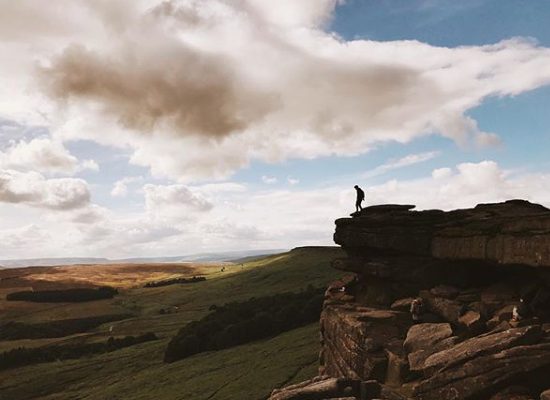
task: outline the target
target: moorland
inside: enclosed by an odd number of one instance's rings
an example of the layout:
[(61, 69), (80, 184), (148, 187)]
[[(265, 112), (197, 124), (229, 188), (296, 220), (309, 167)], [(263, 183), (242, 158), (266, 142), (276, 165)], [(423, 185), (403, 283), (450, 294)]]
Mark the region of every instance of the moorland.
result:
[[(294, 319), (288, 311), (275, 309), (281, 298), (302, 299), (304, 307), (309, 303), (300, 294), (310, 290), (311, 296), (317, 296), (328, 283), (340, 277), (341, 273), (331, 268), (330, 261), (342, 255), (339, 248), (310, 247), (252, 260), (237, 260), (233, 262), (82, 265), (4, 269), (0, 270), (0, 331), (0, 353), (13, 355), (16, 349), (26, 349), (27, 365), (6, 364), (0, 371), (0, 400), (129, 399), (152, 399), (156, 398), (198, 400), (218, 399), (231, 400), (261, 400), (267, 398), (272, 389), (313, 377), (317, 374), (319, 348), (318, 325), (316, 317), (304, 318), (284, 325), (285, 314)], [(262, 329), (243, 343), (240, 339), (220, 347), (210, 346), (197, 354), (166, 360), (168, 344), (191, 325), (225, 309), (226, 304), (230, 310), (247, 309), (249, 313), (260, 313), (260, 308), (243, 305), (258, 303), (253, 299), (261, 299), (262, 304), (270, 304), (270, 313), (278, 318), (262, 315), (235, 316), (250, 326), (268, 325), (270, 329)], [(98, 289), (107, 287), (117, 292), (111, 297), (86, 301), (45, 302), (37, 301), (7, 301), (18, 292), (58, 292), (77, 289)], [(237, 327), (221, 327), (219, 338)]]

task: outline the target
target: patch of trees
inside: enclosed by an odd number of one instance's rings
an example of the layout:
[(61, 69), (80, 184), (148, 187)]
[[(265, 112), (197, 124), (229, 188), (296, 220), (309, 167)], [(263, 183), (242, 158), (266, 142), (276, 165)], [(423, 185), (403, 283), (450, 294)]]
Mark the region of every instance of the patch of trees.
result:
[(151, 288), (164, 286), (178, 284), (185, 284), (201, 282), (206, 281), (206, 277), (200, 276), (195, 276), (191, 278), (184, 278), (182, 277), (178, 278), (174, 278), (158, 281), (149, 282), (143, 286), (146, 288)]
[(298, 293), (285, 293), (257, 298), (252, 298), (246, 301), (229, 303), (222, 307), (210, 306), (211, 313), (199, 321), (193, 321), (180, 330), (176, 336), (170, 341), (165, 352), (165, 362), (171, 362), (188, 357), (201, 352), (224, 349), (275, 335), (318, 321), (321, 313), (324, 296), (325, 288), (316, 288), (309, 286), (305, 291)]
[(111, 337), (105, 342), (90, 343), (66, 345), (59, 345), (47, 346), (36, 348), (17, 348), (0, 354), (0, 370), (13, 368), (42, 363), (64, 360), (77, 359), (94, 355), (106, 353), (158, 339), (154, 333), (147, 333), (136, 337), (134, 336), (126, 336), (122, 338), (117, 338)]
[(30, 324), (18, 322), (10, 322), (0, 325), (0, 340), (40, 339), (43, 338), (55, 338), (67, 336), (75, 334), (88, 332), (102, 324), (121, 320), (133, 317), (133, 314), (115, 314), (111, 315), (105, 315), (83, 318), (48, 321)]
[(46, 302), (48, 303), (67, 302), (83, 302), (106, 299), (112, 298), (118, 293), (117, 289), (107, 286), (96, 288), (76, 288), (57, 290), (33, 291), (24, 291), (11, 293), (6, 296), (6, 300), (11, 301)]

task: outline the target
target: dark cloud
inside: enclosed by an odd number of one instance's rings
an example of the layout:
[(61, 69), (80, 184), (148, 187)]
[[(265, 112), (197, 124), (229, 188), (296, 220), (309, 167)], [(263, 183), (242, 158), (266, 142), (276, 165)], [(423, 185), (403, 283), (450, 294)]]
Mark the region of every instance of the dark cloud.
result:
[(50, 67), (41, 69), (41, 77), (49, 94), (56, 99), (67, 101), (73, 99), (94, 101), (100, 104), (106, 113), (114, 115), (123, 127), (146, 132), (166, 128), (184, 135), (196, 135), (218, 138), (246, 129), (251, 123), (260, 119), (275, 105), (270, 95), (248, 90), (231, 71), (231, 63), (222, 57), (197, 52), (168, 37), (164, 42), (148, 43), (129, 41), (109, 54), (100, 54), (78, 45), (73, 45), (54, 58)]
[(438, 134), (466, 145), (493, 145), (499, 142), (496, 134), (483, 131), (467, 113), (491, 96), (515, 95), (547, 84), (550, 80), (550, 70), (540, 67), (550, 61), (550, 49), (539, 47), (532, 41), (516, 38), (493, 45), (452, 48), (440, 48), (414, 41), (379, 42), (368, 40), (345, 41), (325, 28), (340, 0), (278, 0), (277, 4), (264, 0), (158, 0), (127, 2), (120, 0), (72, 0), (89, 10), (89, 28), (94, 34), (72, 36), (44, 54), (39, 80), (55, 105), (68, 106), (57, 120), (56, 133), (71, 139), (89, 139), (110, 145), (129, 147), (134, 151), (129, 162), (150, 168), (154, 176), (189, 182), (205, 179), (224, 179), (253, 160), (276, 162), (291, 158), (313, 158), (325, 156), (352, 156), (365, 153), (383, 142), (394, 141), (404, 143), (427, 134)]

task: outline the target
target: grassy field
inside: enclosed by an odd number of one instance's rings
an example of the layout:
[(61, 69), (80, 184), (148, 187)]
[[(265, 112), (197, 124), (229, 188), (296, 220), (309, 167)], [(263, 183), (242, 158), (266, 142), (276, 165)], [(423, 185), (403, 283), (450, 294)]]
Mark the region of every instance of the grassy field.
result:
[[(157, 334), (161, 340), (86, 359), (43, 364), (0, 372), (0, 400), (115, 399), (258, 400), (265, 399), (273, 388), (306, 379), (316, 374), (319, 347), (317, 324), (294, 330), (273, 338), (222, 351), (201, 354), (172, 364), (163, 364), (163, 353), (169, 339), (186, 323), (205, 315), (210, 305), (242, 300), (287, 291), (298, 291), (310, 285), (325, 285), (342, 274), (330, 268), (330, 260), (341, 255), (340, 249), (331, 248), (304, 248), (285, 253), (226, 267), (226, 271), (222, 273), (219, 265), (200, 266), (202, 274), (208, 277), (208, 281), (186, 285), (174, 285), (148, 289), (121, 284), (121, 294), (112, 300), (40, 309), (20, 321), (57, 319), (65, 315), (97, 315), (106, 312), (132, 312), (136, 318), (105, 325), (90, 333), (73, 337), (43, 340), (40, 344), (60, 342), (104, 340), (111, 335), (136, 335), (151, 331)], [(0, 349), (9, 349), (11, 342), (0, 342)], [(159, 314), (160, 308), (171, 311), (163, 315)], [(17, 345), (28, 345), (30, 341), (18, 341)]]

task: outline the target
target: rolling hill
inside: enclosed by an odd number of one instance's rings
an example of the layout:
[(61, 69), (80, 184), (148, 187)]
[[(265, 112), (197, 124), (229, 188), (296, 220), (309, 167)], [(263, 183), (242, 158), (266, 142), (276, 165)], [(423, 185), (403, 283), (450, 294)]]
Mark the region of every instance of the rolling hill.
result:
[[(153, 331), (161, 339), (114, 352), (76, 360), (42, 364), (0, 371), (0, 399), (36, 400), (91, 399), (150, 399), (155, 398), (197, 400), (264, 400), (273, 388), (312, 377), (316, 373), (319, 347), (317, 323), (272, 338), (221, 351), (200, 354), (171, 364), (163, 364), (163, 354), (169, 340), (187, 322), (198, 319), (207, 314), (210, 306), (288, 291), (299, 291), (311, 284), (315, 286), (325, 285), (341, 275), (329, 266), (331, 260), (342, 255), (339, 248), (300, 248), (292, 251), (238, 264), (227, 265), (224, 273), (216, 264), (197, 265), (197, 270), (207, 277), (207, 281), (189, 285), (173, 285), (155, 288), (146, 288), (121, 282), (119, 295), (115, 299), (82, 304), (52, 305), (31, 305), (24, 313), (1, 313), (0, 322), (8, 317), (21, 321), (44, 321), (75, 316), (114, 314), (123, 312), (135, 314), (134, 318), (106, 324), (91, 332), (57, 339), (24, 340), (0, 342), (0, 352), (19, 346), (36, 346), (55, 343), (104, 341), (110, 336), (137, 335)], [(160, 315), (160, 309), (169, 311)], [(191, 275), (196, 271), (188, 271), (186, 275)]]

